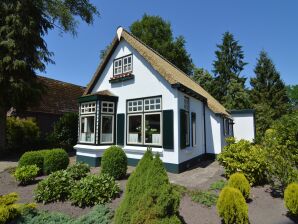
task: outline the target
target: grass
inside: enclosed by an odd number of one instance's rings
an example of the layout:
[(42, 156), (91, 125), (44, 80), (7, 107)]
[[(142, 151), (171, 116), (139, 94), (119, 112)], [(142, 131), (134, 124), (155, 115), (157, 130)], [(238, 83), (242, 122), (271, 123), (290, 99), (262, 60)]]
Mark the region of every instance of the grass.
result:
[(190, 194), (192, 201), (199, 203), (208, 207), (214, 206), (216, 204), (218, 197), (219, 196), (214, 193), (209, 191), (192, 191)]
[(215, 182), (210, 185), (209, 190), (222, 190), (225, 186), (227, 182), (224, 180), (219, 180)]

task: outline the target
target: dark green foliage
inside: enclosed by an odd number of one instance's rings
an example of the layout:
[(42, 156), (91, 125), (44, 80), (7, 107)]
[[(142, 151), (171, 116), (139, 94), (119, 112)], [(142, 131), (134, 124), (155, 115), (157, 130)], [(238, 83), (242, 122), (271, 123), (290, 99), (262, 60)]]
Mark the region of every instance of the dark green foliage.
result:
[(287, 87), (286, 85), (287, 91), (287, 93), (289, 100), (293, 107), (297, 107), (298, 105), (298, 85), (288, 85)]
[(197, 202), (204, 205), (208, 207), (210, 207), (216, 204), (218, 197), (216, 194), (209, 191), (194, 191), (190, 193), (190, 194), (192, 201)]
[(204, 68), (195, 68), (194, 71), (194, 75), (193, 73), (192, 79), (205, 89), (206, 91), (212, 95), (215, 93), (213, 93), (214, 89), (214, 78), (208, 71), (203, 69)]
[(28, 209), (23, 212), (22, 216), (17, 219), (16, 222), (18, 224), (41, 224), (45, 223), (50, 224), (102, 224), (110, 224), (113, 216), (113, 214), (110, 210), (110, 209), (102, 205), (97, 205), (88, 213), (76, 219), (72, 219), (68, 216), (64, 214), (56, 212), (40, 211), (39, 211), (35, 209)]
[(222, 190), (226, 185), (227, 184), (225, 180), (219, 180), (215, 182), (210, 185), (209, 189), (212, 190)]
[(263, 143), (265, 149), (267, 153), (268, 169), (269, 170), (268, 174), (271, 186), (275, 189), (280, 191), (282, 194), (286, 186), (291, 183), (298, 181), (298, 150), (298, 112), (297, 111), (283, 116), (272, 124), (271, 128), (266, 131)]
[(18, 153), (28, 151), (29, 149), (32, 150), (37, 148), (39, 143), (40, 137), (40, 132), (39, 128), (36, 123), (33, 119), (23, 119), (11, 117), (9, 117), (8, 119), (7, 117), (6, 130), (6, 146), (7, 150), (11, 153), (13, 152)]
[(250, 98), (254, 108), (256, 109), (256, 127), (258, 139), (259, 141), (265, 132), (270, 126), (272, 122), (288, 112), (289, 104), (289, 100), (287, 94), (287, 90), (285, 85), (283, 81), (281, 80), (279, 72), (277, 71), (273, 62), (269, 57), (266, 52), (262, 51), (259, 56), (254, 72), (255, 72), (256, 76), (255, 78), (251, 78), (250, 83), (252, 87), (250, 94)]
[(241, 140), (236, 143), (235, 144), (235, 140), (231, 141), (229, 139), (229, 144), (223, 148), (223, 152), (218, 155), (217, 159), (221, 165), (225, 167), (225, 175), (228, 177), (234, 173), (238, 172), (242, 172), (248, 180), (250, 184), (254, 185), (256, 184), (260, 184), (265, 183), (266, 179), (267, 165), (268, 167), (266, 156), (266, 151), (261, 147), (257, 145), (252, 145), (249, 141)]
[(217, 202), (217, 210), (219, 215), (223, 220), (225, 224), (235, 224), (233, 223), (242, 224), (247, 224), (249, 223), (248, 218), (248, 207), (246, 203), (244, 198), (239, 190), (231, 187), (225, 187), (220, 193), (219, 198)]
[(45, 70), (45, 64), (53, 62), (51, 59), (52, 53), (48, 51), (47, 46), (44, 40), (44, 36), (55, 27), (59, 27), (62, 32), (70, 32), (75, 33), (78, 17), (89, 24), (93, 22), (93, 16), (98, 13), (95, 7), (87, 0), (67, 0), (69, 1), (53, 0), (49, 1), (43, 0), (28, 1), (14, 0), (15, 1), (5, 0), (0, 1), (0, 25), (1, 29), (0, 42), (0, 152), (2, 152), (5, 145), (5, 135), (6, 113), (12, 106), (19, 111), (38, 102), (45, 91), (44, 86), (36, 79), (36, 72)]
[(284, 194), (284, 199), (286, 208), (290, 211), (290, 213), (294, 215), (298, 215), (298, 183), (292, 183), (287, 186), (287, 187)]
[(49, 174), (56, 171), (64, 169), (66, 169), (69, 163), (69, 158), (67, 153), (62, 149), (52, 149), (44, 152), (44, 162), (43, 169), (45, 174)]
[(60, 147), (66, 150), (68, 150), (72, 149), (75, 144), (77, 143), (78, 129), (78, 114), (76, 113), (65, 113), (54, 125), (53, 131), (49, 137), (50, 141), (57, 147)]
[(231, 187), (238, 189), (241, 192), (245, 199), (248, 199), (250, 195), (250, 185), (248, 181), (245, 176), (241, 173), (235, 173), (231, 175), (228, 181), (228, 186)]
[(34, 180), (37, 176), (40, 170), (36, 165), (27, 165), (29, 166), (25, 166), (17, 167), (13, 175), (16, 179), (18, 181), (22, 184), (24, 185), (29, 183)]
[(88, 164), (80, 162), (77, 162), (77, 163), (71, 166), (66, 169), (67, 173), (69, 174), (71, 178), (75, 180), (79, 180), (87, 176), (87, 175), (90, 171), (90, 166)]
[(138, 164), (135, 170), (131, 175), (128, 180), (124, 197), (119, 207), (117, 208), (114, 220), (116, 224), (121, 223), (181, 223), (178, 217), (179, 197), (179, 193), (173, 189), (172, 185), (170, 184), (165, 170), (163, 166), (162, 162), (157, 155), (154, 159), (152, 152), (148, 150)]
[(42, 153), (39, 151), (28, 151), (30, 152), (25, 152), (21, 157), (18, 162), (18, 167), (26, 166), (31, 165), (36, 165), (39, 169), (41, 174), (43, 170), (43, 168), (44, 158)]
[(215, 51), (216, 59), (213, 63), (214, 69), (213, 71), (215, 75), (213, 83), (213, 90), (212, 92), (214, 97), (228, 109), (244, 109), (249, 107), (249, 98), (245, 88), (245, 84), (246, 78), (240, 77), (240, 74), (244, 68), (247, 63), (244, 60), (244, 54), (242, 48), (231, 33), (227, 32), (223, 34), (222, 43), (223, 44), (217, 45), (218, 50)]
[(119, 147), (116, 146), (112, 146), (105, 150), (102, 157), (101, 162), (102, 173), (104, 173), (108, 174), (116, 179), (120, 179), (124, 177), (125, 177), (127, 169), (127, 157), (124, 151)]
[(115, 198), (119, 194), (120, 190), (119, 186), (115, 182), (114, 178), (106, 174), (102, 174), (100, 175), (89, 175), (82, 179), (73, 186), (71, 192), (71, 196), (70, 198), (73, 204), (80, 206), (80, 207), (91, 206), (98, 204), (103, 204), (108, 202)]
[(187, 52), (185, 48), (185, 44), (186, 42), (183, 36), (179, 36), (175, 38), (173, 36), (171, 24), (158, 16), (151, 16), (145, 14), (142, 19), (135, 22), (131, 24), (130, 29), (131, 33), (142, 41), (147, 45), (156, 51), (187, 74), (190, 75), (193, 71), (193, 67), (192, 60), (190, 56)]
[(34, 192), (34, 197), (37, 202), (47, 203), (57, 201), (62, 201), (68, 199), (70, 192), (73, 189), (74, 181), (70, 176), (65, 170), (60, 170), (62, 171), (57, 171), (51, 174), (45, 179), (39, 182)]

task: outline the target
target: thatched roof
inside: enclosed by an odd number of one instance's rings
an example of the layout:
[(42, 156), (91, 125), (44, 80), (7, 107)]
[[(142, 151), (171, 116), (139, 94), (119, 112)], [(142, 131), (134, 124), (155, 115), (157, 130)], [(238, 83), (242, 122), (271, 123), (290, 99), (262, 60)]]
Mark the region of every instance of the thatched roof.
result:
[(173, 86), (178, 84), (185, 87), (191, 91), (196, 93), (205, 98), (208, 106), (214, 113), (223, 114), (221, 115), (229, 116), (228, 112), (223, 105), (222, 105), (213, 97), (205, 90), (198, 84), (189, 77), (183, 72), (170, 62), (154, 50), (149, 47), (137, 38), (127, 31), (120, 27), (117, 31), (117, 35), (114, 39), (106, 55), (99, 66), (92, 79), (85, 91), (85, 95), (89, 94), (92, 90), (100, 76), (105, 66), (109, 60), (112, 54), (122, 39), (126, 41), (155, 69), (167, 82)]

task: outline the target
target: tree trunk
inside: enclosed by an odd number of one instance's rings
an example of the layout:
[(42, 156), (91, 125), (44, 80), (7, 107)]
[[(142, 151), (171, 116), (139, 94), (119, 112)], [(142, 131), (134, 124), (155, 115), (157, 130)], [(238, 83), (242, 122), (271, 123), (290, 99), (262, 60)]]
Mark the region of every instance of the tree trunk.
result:
[(6, 110), (4, 108), (0, 107), (0, 157), (1, 159), (4, 155), (5, 151), (5, 147), (6, 131)]

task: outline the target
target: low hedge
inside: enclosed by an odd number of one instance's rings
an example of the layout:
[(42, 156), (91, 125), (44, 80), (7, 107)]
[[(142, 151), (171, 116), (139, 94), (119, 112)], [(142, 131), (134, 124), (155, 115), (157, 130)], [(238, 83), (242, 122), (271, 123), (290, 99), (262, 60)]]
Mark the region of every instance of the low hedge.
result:
[(79, 180), (87, 176), (87, 175), (90, 171), (90, 166), (88, 164), (80, 162), (78, 162), (74, 164), (66, 169), (67, 173), (69, 174), (71, 178), (75, 180)]
[(68, 155), (65, 150), (61, 149), (45, 149), (47, 150), (43, 150), (33, 151), (27, 152), (22, 155), (18, 163), (18, 167), (26, 166), (31, 165), (36, 165), (40, 170), (39, 174), (43, 173), (45, 174), (49, 174), (56, 171), (64, 169), (66, 169), (69, 163), (69, 160)]
[(127, 157), (124, 151), (119, 147), (116, 146), (112, 146), (105, 150), (102, 157), (101, 162), (102, 173), (104, 173), (108, 174), (116, 179), (120, 179), (124, 177), (125, 177), (127, 169)]

